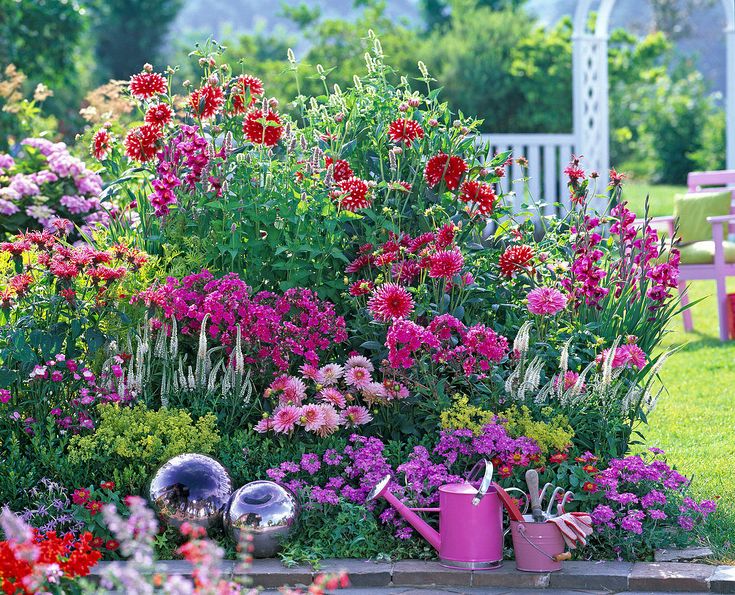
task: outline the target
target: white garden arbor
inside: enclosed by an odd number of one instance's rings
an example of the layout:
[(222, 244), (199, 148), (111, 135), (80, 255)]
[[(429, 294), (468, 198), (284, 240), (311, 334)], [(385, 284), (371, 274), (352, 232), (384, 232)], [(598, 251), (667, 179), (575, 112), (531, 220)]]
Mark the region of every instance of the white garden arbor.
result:
[[(545, 203), (544, 214), (551, 214), (554, 210), (553, 203), (558, 199), (563, 205), (568, 199), (562, 172), (572, 152), (584, 156), (584, 168), (598, 171), (604, 179), (609, 168), (609, 114), (608, 45), (610, 17), (617, 0), (577, 0), (574, 18), (573, 49), (573, 131), (569, 134), (486, 134), (494, 152), (512, 150), (515, 157), (526, 156), (530, 164), (526, 174), (531, 196), (536, 200)], [(720, 0), (725, 12), (726, 62), (726, 163), (728, 169), (735, 169), (735, 0)], [(519, 209), (524, 195), (524, 174), (519, 166), (514, 164), (510, 173), (516, 197), (515, 206)], [(590, 16), (593, 11), (596, 15), (594, 30), (589, 29)]]

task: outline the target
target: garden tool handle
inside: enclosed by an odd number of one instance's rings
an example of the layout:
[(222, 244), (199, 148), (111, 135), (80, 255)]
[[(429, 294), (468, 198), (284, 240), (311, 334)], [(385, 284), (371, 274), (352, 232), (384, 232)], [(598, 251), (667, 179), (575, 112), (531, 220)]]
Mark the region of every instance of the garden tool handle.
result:
[(529, 495), (533, 520), (535, 522), (544, 522), (544, 514), (541, 507), (539, 487), (539, 479), (538, 472), (534, 469), (530, 469), (526, 471), (525, 477), (527, 486), (529, 490)]
[(552, 557), (554, 561), (559, 562), (567, 560), (570, 560), (572, 556), (571, 552), (563, 552), (561, 553), (556, 555)]
[(560, 487), (555, 487), (550, 497), (548, 505), (546, 509), (546, 517), (549, 518), (552, 516), (552, 512), (553, 506), (557, 498), (557, 496), (563, 493), (564, 489)]
[(492, 462), (491, 462), (486, 459), (483, 459), (476, 464), (470, 474), (471, 478), (474, 474), (478, 466), (484, 463), (485, 469), (484, 475), (478, 490), (477, 494), (472, 498), (472, 506), (478, 506), (492, 484), (492, 477), (494, 469)]

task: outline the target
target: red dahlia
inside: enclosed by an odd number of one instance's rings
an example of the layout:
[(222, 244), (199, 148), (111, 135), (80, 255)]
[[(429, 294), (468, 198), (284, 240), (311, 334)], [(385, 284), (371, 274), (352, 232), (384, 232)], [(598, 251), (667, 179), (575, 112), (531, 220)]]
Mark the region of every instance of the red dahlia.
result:
[(245, 117), (243, 124), (243, 132), (250, 141), (255, 144), (264, 144), (270, 147), (275, 146), (278, 142), (282, 135), (283, 129), (279, 115), (275, 112), (270, 110), (264, 115), (262, 109), (252, 109)]
[(233, 84), (231, 93), (233, 112), (235, 114), (241, 114), (246, 112), (255, 102), (255, 98), (261, 96), (264, 92), (263, 82), (257, 77), (250, 75), (239, 75)]
[(370, 207), (372, 200), (368, 195), (369, 191), (369, 186), (365, 181), (353, 176), (338, 183), (341, 192), (338, 197), (340, 206), (342, 209), (353, 212), (359, 209)]
[(161, 129), (150, 124), (146, 124), (142, 126), (133, 128), (127, 133), (124, 142), (126, 156), (141, 162), (146, 162), (152, 159), (156, 155), (158, 148), (158, 143), (161, 136)]
[(499, 266), (503, 275), (510, 278), (526, 269), (534, 255), (532, 248), (526, 245), (508, 247), (505, 252), (499, 257)]
[(405, 288), (393, 283), (385, 283), (377, 288), (374, 292), (368, 303), (368, 309), (376, 320), (384, 322), (388, 322), (396, 318), (403, 318), (412, 312), (414, 308), (414, 303), (410, 294)]
[(163, 126), (169, 123), (172, 119), (173, 115), (173, 111), (169, 105), (164, 103), (162, 103), (150, 107), (147, 111), (144, 118), (147, 123), (156, 126)]
[(151, 98), (158, 94), (165, 94), (167, 90), (167, 85), (166, 80), (161, 74), (150, 72), (144, 72), (132, 76), (129, 85), (129, 89), (131, 93), (135, 98), (143, 100)]
[(410, 119), (401, 118), (394, 121), (390, 124), (388, 134), (391, 140), (396, 143), (402, 142), (408, 147), (410, 147), (413, 141), (424, 137), (424, 132), (419, 123)]
[(487, 183), (474, 180), (467, 180), (462, 184), (461, 191), (459, 198), (462, 202), (469, 203), (475, 203), (478, 208), (478, 212), (484, 215), (488, 215), (492, 213), (496, 199), (496, 196), (491, 185)]
[(204, 119), (209, 119), (216, 115), (221, 109), (225, 102), (224, 93), (221, 87), (209, 84), (205, 84), (199, 89), (192, 92), (189, 99), (193, 114), (198, 117)]
[(431, 188), (436, 187), (443, 179), (448, 190), (457, 190), (461, 176), (468, 170), (468, 165), (464, 160), (457, 156), (449, 156), (441, 152), (430, 158), (425, 168), (424, 177)]
[(91, 147), (91, 152), (94, 157), (100, 161), (105, 159), (109, 153), (110, 149), (111, 149), (112, 139), (107, 129), (101, 128), (93, 136)]
[(325, 156), (325, 167), (333, 166), (333, 180), (338, 183), (347, 180), (355, 174), (347, 161), (342, 159), (338, 160), (333, 160), (330, 156)]
[(451, 221), (441, 227), (436, 234), (436, 247), (441, 250), (443, 250), (454, 242), (457, 227)]
[(458, 248), (453, 250), (444, 250), (431, 255), (429, 258), (429, 276), (432, 278), (437, 278), (452, 279), (455, 275), (459, 273), (464, 265), (464, 259)]

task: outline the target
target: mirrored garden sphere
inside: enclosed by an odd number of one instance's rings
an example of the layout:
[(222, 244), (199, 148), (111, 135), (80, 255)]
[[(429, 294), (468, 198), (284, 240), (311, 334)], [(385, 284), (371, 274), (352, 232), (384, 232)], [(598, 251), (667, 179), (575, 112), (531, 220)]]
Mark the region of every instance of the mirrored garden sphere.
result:
[(248, 533), (252, 536), (253, 556), (257, 558), (273, 557), (280, 548), (282, 540), (290, 534), (296, 523), (299, 512), (298, 501), (292, 492), (280, 485), (270, 481), (254, 481), (238, 489), (231, 498), (224, 515), (224, 525), (233, 540), (238, 544)]
[(232, 493), (232, 482), (227, 470), (217, 461), (204, 455), (188, 453), (174, 457), (164, 464), (154, 475), (150, 488), (150, 499), (165, 524), (178, 528), (185, 522), (193, 523), (206, 529), (216, 526), (221, 522), (223, 512)]

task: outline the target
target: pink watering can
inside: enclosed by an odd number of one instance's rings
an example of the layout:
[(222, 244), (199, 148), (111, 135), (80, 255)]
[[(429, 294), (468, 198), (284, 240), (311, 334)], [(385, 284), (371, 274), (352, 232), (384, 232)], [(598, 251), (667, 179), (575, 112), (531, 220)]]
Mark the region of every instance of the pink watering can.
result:
[[(502, 506), (496, 490), (492, 484), (493, 466), (487, 461), (480, 461), (473, 470), (471, 477), (484, 465), (485, 471), (479, 488), (475, 488), (468, 482), (448, 484), (439, 487), (439, 508), (409, 508), (387, 490), (391, 477), (386, 475), (368, 494), (368, 501), (382, 497), (437, 550), (442, 565), (451, 568), (482, 570), (496, 569), (502, 565), (503, 551)], [(439, 512), (439, 532), (434, 529), (418, 516), (415, 512)]]

